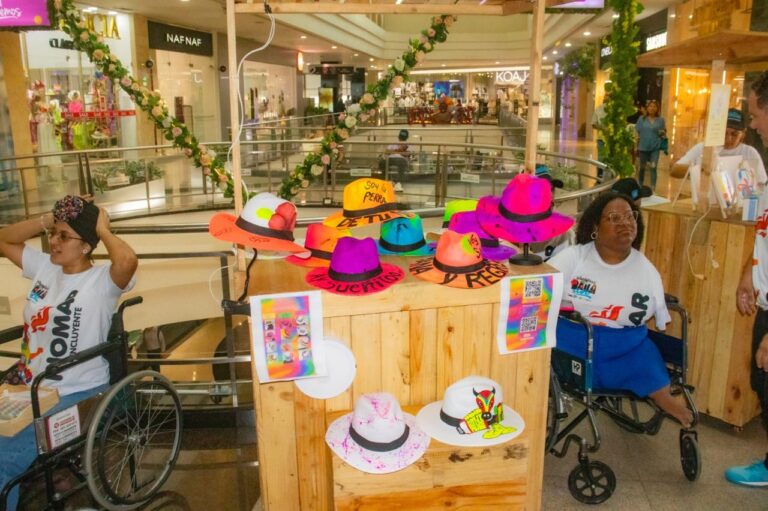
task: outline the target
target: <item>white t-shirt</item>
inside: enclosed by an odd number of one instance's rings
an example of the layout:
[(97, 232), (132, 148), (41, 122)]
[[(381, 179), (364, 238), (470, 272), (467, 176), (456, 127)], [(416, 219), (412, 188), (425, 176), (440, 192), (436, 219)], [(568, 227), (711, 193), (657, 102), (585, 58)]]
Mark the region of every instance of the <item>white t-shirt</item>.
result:
[(671, 319), (665, 303), (663, 286), (659, 273), (648, 259), (639, 251), (632, 249), (630, 254), (623, 262), (613, 265), (605, 263), (600, 257), (593, 242), (583, 245), (576, 245), (566, 248), (547, 262), (562, 272), (564, 285), (563, 300), (571, 302), (576, 310), (593, 324), (616, 328), (638, 326), (645, 324), (654, 315), (657, 328), (663, 329)]
[(768, 188), (766, 188), (761, 195), (758, 201), (758, 212), (756, 220), (756, 232), (753, 253), (753, 265), (752, 270), (753, 284), (754, 288), (757, 292), (757, 305), (763, 310), (768, 310)]
[[(29, 385), (35, 376), (43, 371), (50, 362), (57, 361), (106, 341), (111, 322), (111, 318), (121, 294), (134, 286), (134, 278), (123, 291), (114, 283), (110, 275), (111, 263), (95, 266), (81, 273), (68, 275), (64, 274), (61, 267), (50, 262), (50, 256), (26, 245), (22, 258), (23, 277), (34, 281), (23, 312), (24, 324), (24, 341), (22, 345), (23, 367), (21, 373), (22, 380)], [(86, 390), (108, 383), (110, 377), (107, 361), (100, 357), (76, 366), (62, 373), (62, 381), (46, 380), (43, 385), (57, 387), (61, 396)]]
[[(732, 149), (724, 149), (723, 146), (716, 146), (713, 151), (720, 156), (740, 156), (756, 167), (754, 168), (757, 182), (763, 184), (768, 182), (768, 176), (764, 164), (760, 155), (755, 148), (741, 142), (739, 145)], [(703, 143), (698, 143), (691, 148), (677, 163), (682, 165), (701, 164), (704, 146)]]

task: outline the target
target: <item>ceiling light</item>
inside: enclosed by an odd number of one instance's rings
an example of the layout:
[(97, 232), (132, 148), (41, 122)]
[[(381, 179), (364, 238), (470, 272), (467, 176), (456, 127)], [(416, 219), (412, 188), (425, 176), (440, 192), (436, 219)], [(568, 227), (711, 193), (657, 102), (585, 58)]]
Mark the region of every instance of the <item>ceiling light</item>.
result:
[(402, 4), (403, 0), (396, 0), (395, 3), (397, 5), (398, 5)]
[(116, 11), (108, 11), (108, 15), (114, 16), (118, 14), (118, 12)]
[(97, 7), (87, 7), (82, 10), (85, 12), (92, 13), (97, 11), (98, 10)]
[(615, 13), (612, 16), (613, 19), (617, 19), (619, 18), (619, 14)]
[(692, 14), (688, 16), (689, 19), (693, 19), (693, 15)]
[(591, 34), (591, 32), (590, 31), (587, 31), (583, 32), (583, 35), (586, 36), (590, 36)]
[(372, 64), (371, 63), (370, 68), (374, 69), (372, 68), (374, 68), (376, 67)]
[(358, 57), (360, 55), (358, 53), (354, 53), (353, 55), (354, 57)]
[(548, 60), (548, 57), (547, 56), (543, 56), (542, 59), (542, 60), (546, 60), (544, 61)]
[(553, 55), (557, 55), (558, 54), (558, 50), (553, 50), (552, 53)]
[(566, 47), (570, 47), (573, 45), (569, 42), (566, 42), (564, 46)]
[(495, 61), (496, 66), (497, 65), (500, 64), (500, 61)]
[(372, 62), (374, 61), (374, 58), (369, 58), (369, 61)]
[(446, 67), (446, 64), (441, 64), (441, 67)]
[(671, 13), (669, 17), (672, 19), (675, 19), (676, 18), (676, 14), (675, 13)]
[(307, 39), (307, 36), (306, 35), (302, 35), (301, 34), (300, 39)]
[(331, 46), (332, 49), (337, 49), (338, 47), (334, 45), (335, 46)]

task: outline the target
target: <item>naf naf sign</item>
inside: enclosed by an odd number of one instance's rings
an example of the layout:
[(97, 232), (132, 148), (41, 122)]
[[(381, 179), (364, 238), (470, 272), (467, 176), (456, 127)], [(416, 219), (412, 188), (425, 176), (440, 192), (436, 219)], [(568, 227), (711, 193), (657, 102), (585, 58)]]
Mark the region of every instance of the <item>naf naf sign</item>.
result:
[(208, 33), (196, 31), (174, 26), (148, 21), (149, 48), (172, 51), (205, 56), (213, 56), (213, 46), (212, 35)]

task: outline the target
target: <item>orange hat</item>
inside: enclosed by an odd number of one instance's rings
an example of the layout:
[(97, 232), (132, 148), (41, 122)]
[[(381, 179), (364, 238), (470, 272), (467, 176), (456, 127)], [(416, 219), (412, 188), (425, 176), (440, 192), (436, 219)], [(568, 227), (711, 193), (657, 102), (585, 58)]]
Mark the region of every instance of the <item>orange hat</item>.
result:
[(300, 266), (309, 267), (328, 267), (330, 264), (331, 256), (340, 237), (350, 236), (350, 232), (346, 229), (342, 230), (331, 228), (318, 223), (308, 225), (304, 246), (308, 252), (291, 255), (286, 258), (287, 262)]
[(434, 258), (420, 260), (410, 265), (410, 273), (420, 279), (451, 287), (470, 289), (486, 287), (496, 283), (509, 273), (505, 264), (484, 259), (481, 250), (481, 243), (477, 233), (471, 232), (463, 235), (448, 229), (439, 239)]
[(372, 178), (362, 178), (345, 185), (343, 196), (343, 210), (330, 216), (323, 221), (324, 225), (340, 229), (344, 229), (384, 222), (391, 219), (406, 216), (397, 211), (398, 205), (395, 200), (394, 188), (391, 182)]
[(296, 223), (297, 213), (295, 205), (270, 193), (259, 193), (253, 197), (245, 204), (239, 217), (226, 213), (218, 213), (209, 221), (209, 233), (218, 239), (239, 244), (259, 250), (283, 252), (305, 252), (306, 248), (294, 243), (293, 231)]

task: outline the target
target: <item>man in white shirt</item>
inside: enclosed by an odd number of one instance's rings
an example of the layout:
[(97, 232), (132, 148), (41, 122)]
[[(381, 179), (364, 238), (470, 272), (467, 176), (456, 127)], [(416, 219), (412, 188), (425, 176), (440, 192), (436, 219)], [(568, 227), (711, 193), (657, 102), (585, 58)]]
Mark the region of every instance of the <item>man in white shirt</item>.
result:
[[(763, 416), (763, 424), (768, 432), (768, 238), (768, 188), (762, 194), (759, 201), (753, 254), (746, 261), (736, 294), (737, 308), (742, 315), (755, 315), (752, 340), (751, 386), (758, 396)], [(748, 99), (750, 119), (750, 127), (758, 132), (764, 144), (768, 144), (768, 71), (764, 71), (752, 84)], [(734, 466), (725, 471), (725, 478), (732, 483), (755, 487), (768, 487), (768, 453), (764, 458), (745, 466)]]
[[(764, 185), (768, 180), (764, 164), (760, 155), (756, 149), (743, 143), (746, 126), (743, 114), (740, 110), (731, 108), (728, 113), (725, 141), (723, 145), (714, 148), (715, 154), (722, 156), (740, 156), (752, 166), (755, 173), (755, 178), (760, 185)], [(679, 160), (673, 166), (671, 173), (673, 177), (683, 177), (687, 171), (688, 167), (693, 164), (701, 164), (704, 148), (703, 143), (699, 143), (694, 146)]]
[(398, 135), (399, 143), (387, 145), (386, 156), (387, 162), (383, 165), (389, 167), (389, 172), (396, 168), (398, 175), (398, 180), (394, 186), (394, 192), (403, 192), (402, 182), (404, 182), (405, 174), (409, 167), (409, 162), (412, 152), (410, 147), (407, 143), (409, 132), (405, 129), (401, 129)]

